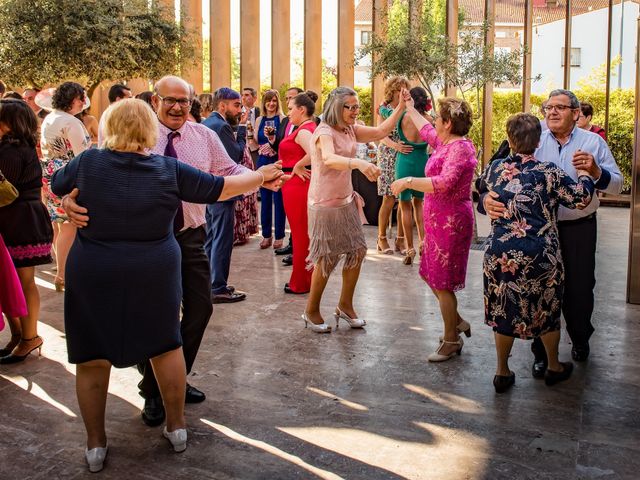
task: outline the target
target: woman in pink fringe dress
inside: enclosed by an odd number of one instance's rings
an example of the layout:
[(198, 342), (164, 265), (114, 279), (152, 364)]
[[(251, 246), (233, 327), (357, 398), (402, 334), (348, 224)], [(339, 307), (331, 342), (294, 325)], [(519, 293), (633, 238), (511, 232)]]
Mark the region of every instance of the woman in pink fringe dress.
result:
[(424, 201), (424, 217), (425, 237), (419, 274), (431, 288), (438, 300), (444, 323), (444, 334), (436, 351), (428, 357), (428, 361), (437, 362), (445, 361), (462, 352), (463, 342), (460, 333), (470, 336), (470, 325), (459, 316), (455, 292), (464, 288), (468, 257), (473, 234), (474, 217), (471, 196), (471, 184), (477, 162), (474, 144), (464, 137), (472, 126), (472, 112), (468, 102), (454, 98), (439, 99), (439, 108), (434, 127), (413, 108), (413, 101), (410, 96), (406, 100), (407, 113), (420, 131), (420, 135), (434, 150), (426, 166), (425, 172), (426, 178), (407, 177), (396, 180), (391, 187), (395, 196), (408, 188), (426, 193)]

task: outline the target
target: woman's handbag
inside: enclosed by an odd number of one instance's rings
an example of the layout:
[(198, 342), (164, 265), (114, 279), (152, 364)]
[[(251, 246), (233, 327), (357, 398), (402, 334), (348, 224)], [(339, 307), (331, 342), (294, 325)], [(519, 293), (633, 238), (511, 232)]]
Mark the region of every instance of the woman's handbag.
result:
[(12, 203), (19, 195), (18, 191), (4, 176), (0, 170), (0, 207), (6, 206)]

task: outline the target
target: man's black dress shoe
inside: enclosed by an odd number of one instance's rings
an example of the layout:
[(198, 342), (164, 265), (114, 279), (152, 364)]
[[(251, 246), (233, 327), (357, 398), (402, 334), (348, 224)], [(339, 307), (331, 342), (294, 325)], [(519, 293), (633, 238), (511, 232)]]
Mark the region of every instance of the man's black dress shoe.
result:
[(515, 383), (515, 375), (512, 371), (511, 374), (506, 376), (498, 375), (494, 375), (493, 383), (496, 393), (503, 393), (510, 389)]
[(237, 291), (229, 292), (218, 294), (212, 295), (212, 303), (214, 304), (229, 303), (233, 303), (241, 301), (246, 299), (246, 294), (242, 292)]
[(547, 367), (547, 363), (546, 358), (542, 359), (536, 358), (533, 363), (532, 368), (532, 376), (537, 379), (541, 379), (544, 378)]
[(571, 352), (573, 360), (580, 362), (585, 361), (588, 359), (590, 352), (589, 342), (583, 343), (574, 343)]
[(292, 294), (305, 294), (310, 292), (306, 291), (308, 292), (298, 292), (294, 291), (289, 287), (289, 283), (285, 283), (284, 289), (285, 293)]
[(185, 403), (198, 403), (202, 402), (206, 399), (206, 395), (201, 391), (191, 385), (187, 384), (186, 389)]
[(293, 250), (291, 244), (289, 244), (285, 246), (274, 250), (276, 255), (288, 255), (292, 254)]
[(293, 263), (293, 257), (291, 254), (286, 256), (282, 259), (282, 263), (286, 266), (291, 266)]
[(555, 372), (548, 369), (545, 375), (545, 383), (547, 386), (551, 386), (559, 382), (565, 381), (571, 376), (573, 368), (573, 363), (569, 362), (563, 362), (559, 363), (563, 366), (563, 370), (559, 372)]
[(143, 422), (148, 426), (153, 427), (161, 425), (165, 419), (165, 410), (163, 404), (162, 399), (159, 395), (158, 397), (153, 397), (145, 400), (144, 407), (141, 414)]

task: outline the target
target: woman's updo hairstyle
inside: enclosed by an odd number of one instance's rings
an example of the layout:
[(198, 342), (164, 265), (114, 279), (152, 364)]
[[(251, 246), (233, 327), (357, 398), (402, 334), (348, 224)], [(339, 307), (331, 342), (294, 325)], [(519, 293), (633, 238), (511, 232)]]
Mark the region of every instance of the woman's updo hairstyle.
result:
[(318, 94), (310, 90), (308, 90), (295, 96), (293, 100), (296, 107), (301, 107), (301, 106), (305, 108), (306, 115), (310, 117), (314, 115), (315, 111), (316, 103), (318, 99)]
[(424, 88), (418, 86), (410, 89), (410, 94), (414, 102), (414, 108), (421, 114), (428, 112), (432, 108), (431, 100), (427, 92)]

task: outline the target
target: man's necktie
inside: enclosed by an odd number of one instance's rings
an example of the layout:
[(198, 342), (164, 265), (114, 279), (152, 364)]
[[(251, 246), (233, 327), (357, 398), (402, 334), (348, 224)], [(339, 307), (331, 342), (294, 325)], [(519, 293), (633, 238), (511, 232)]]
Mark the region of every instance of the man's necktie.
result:
[[(178, 158), (173, 142), (175, 138), (180, 136), (180, 132), (173, 131), (168, 134), (168, 140), (167, 144), (165, 148), (164, 155), (169, 157)], [(184, 218), (182, 202), (180, 202), (176, 215), (174, 219), (174, 233), (179, 232), (183, 228), (184, 224)]]

